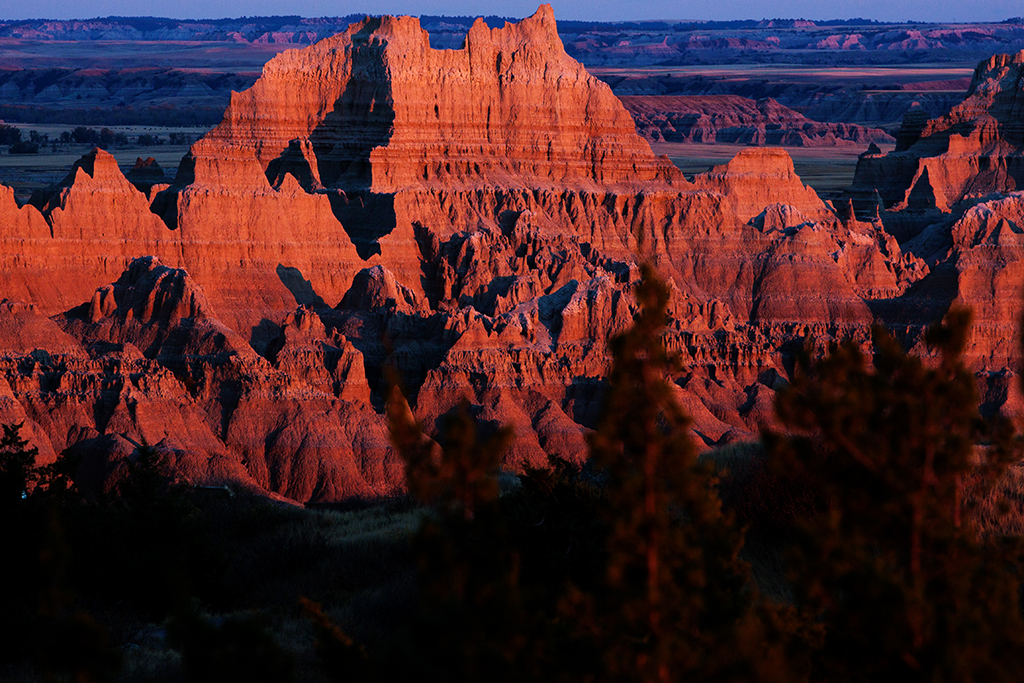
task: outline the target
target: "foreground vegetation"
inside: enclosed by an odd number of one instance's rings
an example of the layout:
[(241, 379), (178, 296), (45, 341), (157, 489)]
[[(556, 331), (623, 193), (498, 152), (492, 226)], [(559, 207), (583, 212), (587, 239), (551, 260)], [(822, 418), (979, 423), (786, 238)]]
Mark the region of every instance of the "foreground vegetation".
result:
[(761, 444), (733, 447), (698, 459), (668, 378), (679, 366), (658, 341), (668, 293), (649, 270), (637, 292), (642, 309), (632, 330), (613, 341), (614, 361), (604, 422), (592, 436), (590, 463), (582, 470), (555, 460), (547, 470), (528, 470), (504, 488), (495, 475), (510, 432), (479, 439), (467, 408), (452, 415), (437, 444), (423, 438), (399, 392), (387, 406), (394, 441), (406, 462), (409, 497), (346, 510), (306, 511), (236, 492), (185, 487), (145, 447), (115, 491), (86, 491), (75, 485), (76, 464), (65, 459), (40, 470), (16, 426), (7, 426), (0, 447), (1, 534), (15, 576), (1, 591), (0, 674), (13, 680), (140, 681), (430, 680), (843, 681), (1017, 681), (1024, 670), (1024, 624), (1021, 609), (1020, 449), (1011, 425), (979, 418), (973, 379), (960, 362), (970, 316), (954, 311), (927, 336), (938, 357), (933, 367), (907, 355), (882, 331), (876, 329), (872, 362), (855, 346), (841, 346), (816, 365), (804, 356), (776, 406), (785, 433), (765, 432)]

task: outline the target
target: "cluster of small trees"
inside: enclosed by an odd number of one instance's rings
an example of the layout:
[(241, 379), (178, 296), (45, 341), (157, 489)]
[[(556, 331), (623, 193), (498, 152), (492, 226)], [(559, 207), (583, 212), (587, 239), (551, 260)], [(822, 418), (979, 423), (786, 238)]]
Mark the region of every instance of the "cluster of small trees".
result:
[[(1009, 425), (979, 418), (973, 378), (960, 361), (970, 315), (955, 311), (927, 334), (939, 357), (931, 366), (906, 354), (882, 329), (875, 329), (873, 363), (855, 345), (840, 346), (818, 364), (801, 357), (790, 386), (780, 392), (777, 409), (785, 433), (764, 432), (768, 474), (782, 508), (772, 521), (771, 541), (787, 570), (788, 600), (776, 601), (760, 593), (742, 553), (746, 534), (759, 522), (722, 505), (720, 473), (697, 456), (688, 436), (689, 421), (674, 399), (669, 377), (680, 365), (659, 340), (669, 293), (648, 268), (637, 291), (641, 309), (633, 328), (616, 339), (604, 419), (590, 439), (591, 464), (582, 469), (554, 460), (549, 469), (527, 469), (518, 487), (502, 495), (494, 475), (511, 434), (506, 429), (482, 439), (466, 405), (451, 414), (437, 444), (423, 437), (399, 391), (387, 403), (393, 441), (405, 461), (409, 494), (429, 509), (413, 542), (419, 580), (418, 603), (408, 622), (383, 643), (367, 648), (348, 637), (315, 602), (304, 601), (323, 667), (337, 680), (415, 680), (766, 681), (1017, 681), (1024, 670), (1024, 620), (1021, 613), (1022, 539), (981, 535), (970, 502), (991, 488), (1019, 455), (1018, 440)], [(9, 430), (0, 448), (0, 495), (16, 508), (32, 484), (27, 445)], [(181, 647), (197, 647), (216, 638), (194, 638), (206, 626), (177, 621)], [(247, 647), (269, 651), (264, 635), (239, 627)], [(136, 478), (151, 500), (158, 486), (144, 468)], [(60, 492), (62, 475), (54, 471), (34, 485)]]
[(9, 125), (0, 125), (0, 144), (8, 145), (8, 150), (10, 154), (31, 154), (38, 153), (39, 149), (49, 143), (49, 136), (34, 130), (29, 130), (29, 140), (22, 140), (22, 132), (19, 128)]
[[(124, 133), (116, 133), (105, 127), (98, 131), (84, 126), (79, 126), (70, 131), (63, 131), (52, 143), (55, 149), (57, 144), (88, 144), (106, 147), (127, 146), (130, 140)], [(9, 146), (9, 154), (37, 154), (41, 148), (51, 143), (50, 135), (33, 130), (29, 130), (29, 140), (22, 140), (22, 131), (15, 126), (3, 125), (0, 129), (0, 144), (5, 144)]]
[(166, 142), (172, 145), (184, 145), (191, 144), (195, 138), (187, 133), (179, 132), (170, 132), (166, 141), (157, 135), (153, 134), (140, 134), (137, 139), (138, 146), (157, 146), (162, 145)]
[(113, 131), (106, 127), (96, 129), (84, 126), (78, 126), (71, 130), (62, 132), (53, 141), (48, 134), (30, 130), (28, 139), (24, 141), (21, 129), (13, 125), (0, 124), (0, 145), (6, 145), (10, 154), (37, 154), (44, 146), (51, 145), (55, 151), (58, 145), (84, 144), (100, 146), (104, 148), (119, 147), (126, 147), (134, 143), (142, 147), (162, 145), (166, 142), (172, 145), (187, 145), (194, 141), (194, 136), (181, 132), (171, 132), (166, 139), (154, 134), (141, 133), (133, 140), (127, 134)]
[(130, 143), (127, 134), (115, 132), (105, 127), (98, 130), (83, 126), (78, 126), (71, 131), (63, 131), (58, 138), (59, 144), (87, 144), (105, 147), (112, 147), (126, 146)]
[(20, 128), (5, 124), (0, 126), (0, 145), (10, 145), (21, 141), (22, 134)]

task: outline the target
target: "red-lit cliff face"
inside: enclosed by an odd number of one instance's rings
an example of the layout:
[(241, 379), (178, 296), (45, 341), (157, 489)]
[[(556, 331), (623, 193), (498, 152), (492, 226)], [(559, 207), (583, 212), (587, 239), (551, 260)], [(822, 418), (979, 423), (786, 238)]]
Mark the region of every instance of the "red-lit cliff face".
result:
[(894, 326), (936, 318), (952, 304), (972, 308), (975, 322), (966, 357), (977, 372), (986, 407), (1018, 411), (1022, 406), (1014, 377), (1020, 362), (1020, 317), (1024, 302), (1020, 286), (1024, 279), (1024, 222), (1021, 207), (1024, 185), (1024, 52), (1010, 55), (996, 55), (978, 64), (965, 99), (941, 117), (908, 116), (901, 129), (896, 150), (886, 155), (866, 152), (859, 162), (854, 183), (849, 194), (859, 215), (878, 215), (904, 249), (927, 262), (932, 273), (904, 296), (876, 306), (882, 320)]
[[(502, 214), (538, 200), (559, 207), (566, 193), (609, 196), (685, 182), (668, 160), (655, 157), (610, 89), (564, 53), (550, 8), (544, 6), (532, 17), (501, 29), (490, 29), (481, 21), (472, 27), (461, 50), (434, 50), (416, 18), (369, 18), (310, 48), (285, 52), (269, 62), (253, 88), (233, 97), (222, 124), (193, 146), (173, 185), (153, 205), (184, 236), (183, 263), (200, 279), (218, 281), (210, 297), (223, 300), (219, 309), (240, 325), (256, 326), (264, 316), (281, 317), (282, 305), (268, 298), (271, 292), (287, 302), (287, 292), (273, 276), (257, 288), (267, 307), (254, 306), (252, 292), (212, 273), (237, 260), (251, 283), (252, 271), (280, 264), (298, 270), (323, 300), (338, 303), (364, 260), (385, 265), (421, 294), (413, 225), (430, 225), (449, 234), (485, 222), (495, 225)], [(613, 250), (626, 254), (621, 226), (614, 226)], [(245, 244), (244, 250), (216, 254), (232, 242)]]
[(401, 468), (389, 444), (383, 413), (385, 367), (398, 368), (415, 414), (433, 435), (445, 414), (465, 398), (482, 426), (512, 424), (517, 436), (506, 465), (543, 464), (548, 453), (575, 460), (585, 457), (584, 434), (596, 424), (609, 357), (606, 339), (629, 325), (635, 310), (632, 294), (642, 259), (655, 264), (672, 287), (668, 344), (683, 357), (686, 369), (675, 378), (678, 397), (694, 417), (694, 436), (703, 447), (756, 435), (759, 422), (772, 419), (771, 396), (787, 375), (788, 351), (808, 335), (818, 344), (850, 336), (866, 342), (869, 326), (891, 302), (910, 301), (938, 278), (922, 260), (905, 252), (879, 221), (860, 221), (822, 201), (801, 182), (784, 150), (753, 149), (687, 183), (666, 159), (654, 156), (617, 99), (563, 52), (546, 5), (532, 17), (497, 30), (476, 22), (461, 50), (433, 50), (415, 18), (369, 18), (336, 37), (273, 59), (252, 89), (234, 96), (222, 124), (193, 146), (170, 186), (142, 194), (101, 150), (83, 160), (63, 184), (19, 209), (9, 191), (0, 188), (0, 297), (18, 301), (0, 305), (0, 375), (0, 421), (26, 420), (48, 457), (70, 446), (85, 454), (94, 476), (115, 477), (121, 460), (143, 441), (165, 451), (193, 481), (231, 480), (303, 501), (386, 494), (401, 488)]
[(222, 123), (193, 148), (195, 183), (221, 185), (225, 177), (238, 177), (238, 182), (262, 186), (259, 175), (282, 168), (310, 186), (389, 193), (428, 188), (565, 188), (606, 189), (618, 186), (635, 187), (681, 177), (667, 160), (653, 157), (647, 144), (635, 135), (633, 121), (609, 89), (564, 52), (550, 6), (542, 6), (533, 17), (492, 30), (480, 18), (470, 29), (461, 50), (432, 50), (428, 35), (412, 17), (369, 18), (305, 50), (289, 50), (268, 62), (259, 81), (248, 91), (234, 95)]
[(61, 184), (35, 196), (35, 205), (18, 206), (10, 189), (0, 186), (0, 239), (4, 244), (0, 257), (0, 296), (33, 303), (40, 312), (50, 315), (87, 301), (98, 286), (117, 278), (133, 256), (144, 254), (174, 255), (177, 241), (158, 218), (150, 212), (148, 199), (125, 179), (113, 157), (105, 151), (96, 150), (77, 162)]
[(851, 193), (860, 211), (872, 211), (874, 202), (884, 209), (951, 212), (962, 201), (987, 195), (1024, 189), (1024, 51), (1010, 55), (996, 55), (978, 65), (965, 99), (943, 116), (930, 120), (921, 112), (908, 114), (898, 135), (896, 150), (887, 155), (865, 155), (859, 164)]

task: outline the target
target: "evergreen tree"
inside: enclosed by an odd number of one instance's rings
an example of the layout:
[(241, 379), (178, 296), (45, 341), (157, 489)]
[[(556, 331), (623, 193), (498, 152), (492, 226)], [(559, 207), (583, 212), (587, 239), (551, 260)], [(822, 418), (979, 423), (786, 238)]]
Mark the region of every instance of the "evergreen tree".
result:
[(45, 681), (73, 680), (88, 683), (114, 680), (120, 666), (120, 656), (110, 646), (106, 631), (86, 612), (78, 607), (70, 584), (71, 552), (62, 522), (62, 505), (68, 502), (70, 482), (64, 474), (69, 462), (63, 457), (48, 467), (35, 467), (38, 450), (19, 435), (23, 424), (5, 424), (0, 442), (0, 545), (6, 552), (4, 565), (6, 582), (0, 590), (0, 667), (31, 660)]
[(520, 599), (518, 576), (518, 555), (510, 546), (500, 512), (497, 473), (511, 433), (504, 428), (486, 440), (478, 439), (476, 425), (465, 403), (452, 412), (445, 421), (437, 445), (423, 436), (400, 393), (394, 389), (388, 408), (393, 440), (405, 462), (409, 494), (429, 507), (414, 541), (418, 573), (419, 605), (410, 631), (401, 641), (404, 656), (389, 658), (390, 675), (414, 674), (420, 680), (434, 681), (469, 680), (513, 681), (522, 679), (528, 630)]
[(982, 489), (992, 485), (1015, 451), (1007, 428), (987, 424), (979, 417), (974, 379), (960, 359), (969, 331), (969, 313), (953, 310), (945, 322), (930, 329), (926, 339), (940, 354), (935, 368), (907, 353), (882, 329), (874, 329), (874, 370), (858, 347), (849, 342), (835, 349), (812, 370), (806, 356), (800, 361), (792, 385), (778, 396), (777, 411), (790, 436), (767, 433), (765, 439), (776, 476), (784, 483), (814, 492), (817, 511), (797, 524), (789, 554), (797, 603), (818, 614), (827, 634), (815, 661), (814, 679), (831, 682), (890, 680), (913, 681), (1018, 681), (1024, 668), (1024, 625), (1020, 613), (1019, 539), (982, 540), (972, 527), (963, 494), (969, 480)]
[(724, 512), (715, 490), (716, 480), (712, 465), (700, 463), (688, 432), (690, 421), (676, 402), (669, 376), (680, 369), (678, 358), (667, 352), (660, 336), (665, 323), (668, 289), (647, 266), (636, 294), (641, 309), (632, 328), (612, 341), (614, 359), (604, 419), (591, 440), (592, 458), (608, 474), (605, 511), (610, 528), (604, 590), (591, 598), (577, 596), (580, 624), (592, 633), (604, 654), (596, 674), (600, 679), (652, 681), (795, 680), (785, 647), (793, 620), (787, 610), (758, 603), (747, 565), (739, 558), (744, 536), (730, 513)]
[(29, 446), (29, 442), (19, 434), (24, 423), (2, 425), (3, 435), (0, 439), (0, 504), (5, 508), (17, 505), (26, 498), (30, 489), (38, 478), (38, 472), (35, 466), (35, 462), (38, 455), (38, 448)]
[(20, 434), (22, 424), (3, 424), (3, 436), (0, 440), (0, 545), (4, 554), (3, 567), (6, 580), (0, 588), (0, 662), (0, 668), (23, 660), (32, 653), (37, 629), (37, 604), (40, 585), (38, 561), (40, 548), (39, 538), (43, 524), (27, 500), (27, 489), (37, 476), (34, 467), (36, 452)]

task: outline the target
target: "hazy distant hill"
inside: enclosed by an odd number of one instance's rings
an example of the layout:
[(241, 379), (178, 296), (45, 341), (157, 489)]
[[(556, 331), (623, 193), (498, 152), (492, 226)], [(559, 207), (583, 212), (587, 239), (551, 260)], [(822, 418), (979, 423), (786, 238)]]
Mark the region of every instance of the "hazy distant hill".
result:
[[(817, 121), (896, 128), (907, 110), (919, 107), (937, 117), (961, 98), (973, 65), (995, 53), (1012, 53), (1024, 49), (1024, 18), (989, 24), (884, 24), (869, 20), (817, 21), (778, 19), (712, 22), (560, 22), (558, 30), (567, 52), (612, 85), (619, 95), (732, 95), (757, 99), (769, 97)], [(0, 119), (37, 123), (216, 125), (233, 91), (243, 90), (256, 81), (264, 63), (282, 50), (308, 45), (340, 32), (363, 15), (338, 17), (249, 17), (213, 20), (183, 20), (148, 17), (111, 17), (69, 21), (29, 20), (0, 22)], [(744, 64), (765, 65), (844, 67), (946, 64), (964, 69), (962, 75), (925, 74), (915, 78), (894, 70), (891, 76), (866, 78), (861, 82), (833, 82), (832, 75), (795, 79), (784, 76), (707, 77), (704, 73), (655, 72), (650, 70)], [(459, 48), (474, 17), (422, 16), (421, 23), (435, 48)], [(502, 26), (508, 19), (491, 15), (483, 19), (492, 27)]]
[[(802, 52), (822, 54), (837, 52), (857, 55), (868, 64), (926, 54), (931, 58), (964, 58), (962, 53), (1014, 52), (1024, 47), (1024, 17), (998, 23), (945, 25), (920, 23), (886, 24), (864, 19), (817, 21), (783, 19), (704, 22), (603, 22), (563, 21), (558, 31), (570, 54), (588, 64), (700, 64), (709, 54), (728, 53), (744, 60), (763, 61), (767, 54)], [(38, 20), (0, 21), (0, 37), (44, 41), (222, 41), (262, 44), (306, 45), (339, 32), (365, 15), (353, 14), (340, 17), (305, 18), (297, 16), (251, 17), (210, 20), (184, 20), (149, 17), (112, 17), (66, 21)], [(460, 41), (475, 17), (423, 15), (420, 20), (437, 48)], [(494, 28), (514, 18), (488, 16), (483, 19)]]

